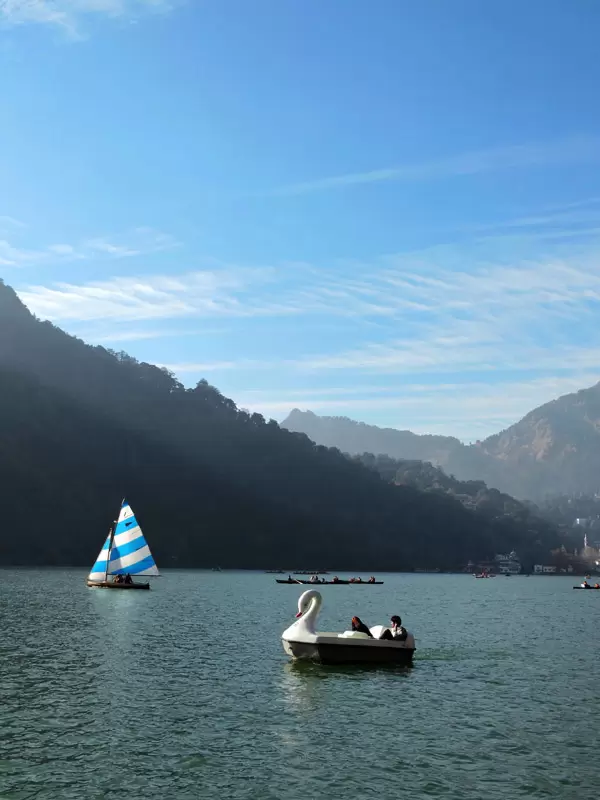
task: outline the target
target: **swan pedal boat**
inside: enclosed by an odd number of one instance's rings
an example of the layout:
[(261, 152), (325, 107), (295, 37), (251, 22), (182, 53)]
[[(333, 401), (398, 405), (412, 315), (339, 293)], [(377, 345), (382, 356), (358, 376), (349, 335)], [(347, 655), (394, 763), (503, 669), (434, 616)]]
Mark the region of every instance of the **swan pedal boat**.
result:
[(124, 590), (150, 590), (150, 583), (131, 583), (127, 584), (123, 583), (116, 583), (112, 581), (92, 581), (88, 580), (86, 585), (90, 588), (102, 588)]
[(411, 665), (416, 647), (414, 636), (409, 632), (406, 641), (390, 640), (380, 640), (379, 637), (388, 626), (377, 625), (369, 629), (374, 638), (369, 637), (363, 632), (348, 631), (342, 633), (315, 631), (315, 625), (322, 603), (321, 593), (314, 590), (307, 590), (298, 599), (298, 612), (296, 621), (282, 633), (282, 642), (284, 651), (295, 659), (311, 661), (326, 665), (353, 664), (398, 664), (407, 666)]

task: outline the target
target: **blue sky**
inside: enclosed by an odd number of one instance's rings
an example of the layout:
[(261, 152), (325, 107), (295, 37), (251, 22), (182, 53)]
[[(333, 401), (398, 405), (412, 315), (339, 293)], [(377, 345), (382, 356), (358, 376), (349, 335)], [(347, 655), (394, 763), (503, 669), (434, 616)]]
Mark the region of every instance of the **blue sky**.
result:
[(421, 432), (448, 433), (470, 442), (510, 425), (535, 405), (600, 380), (600, 109), (598, 105), (600, 6), (595, 0), (441, 0), (360, 2), (344, 0), (0, 0), (0, 274), (35, 312), (78, 336), (171, 368), (188, 386), (204, 376), (242, 406), (280, 420), (293, 406)]

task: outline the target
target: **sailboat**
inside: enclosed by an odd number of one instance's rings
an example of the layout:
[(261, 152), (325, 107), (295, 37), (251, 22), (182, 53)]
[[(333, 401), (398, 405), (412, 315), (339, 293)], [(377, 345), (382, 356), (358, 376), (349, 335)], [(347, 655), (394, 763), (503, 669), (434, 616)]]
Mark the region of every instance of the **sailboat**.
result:
[(150, 589), (149, 582), (142, 583), (133, 581), (133, 576), (159, 576), (159, 571), (131, 507), (127, 501), (123, 500), (118, 520), (113, 523), (106, 540), (87, 578), (87, 587), (118, 589)]

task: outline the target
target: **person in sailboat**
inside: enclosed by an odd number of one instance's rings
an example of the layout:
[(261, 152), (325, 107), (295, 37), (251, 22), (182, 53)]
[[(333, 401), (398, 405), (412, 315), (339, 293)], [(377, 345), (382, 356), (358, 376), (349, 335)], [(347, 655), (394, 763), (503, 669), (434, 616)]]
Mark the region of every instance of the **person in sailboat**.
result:
[(132, 584), (133, 582), (131, 575), (128, 572), (124, 577), (124, 581), (122, 581), (126, 584)]

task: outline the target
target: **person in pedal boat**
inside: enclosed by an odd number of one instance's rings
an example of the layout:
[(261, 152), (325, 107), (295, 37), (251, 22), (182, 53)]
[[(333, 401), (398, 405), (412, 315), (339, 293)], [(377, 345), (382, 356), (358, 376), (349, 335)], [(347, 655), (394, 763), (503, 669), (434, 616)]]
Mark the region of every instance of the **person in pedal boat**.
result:
[(352, 631), (359, 632), (363, 633), (367, 635), (371, 638), (373, 637), (369, 629), (359, 618), (355, 616), (352, 619), (351, 625)]
[(402, 625), (402, 619), (397, 615), (391, 616), (391, 628), (386, 628), (381, 635), (379, 640), (388, 640), (405, 641), (408, 634), (406, 630)]

